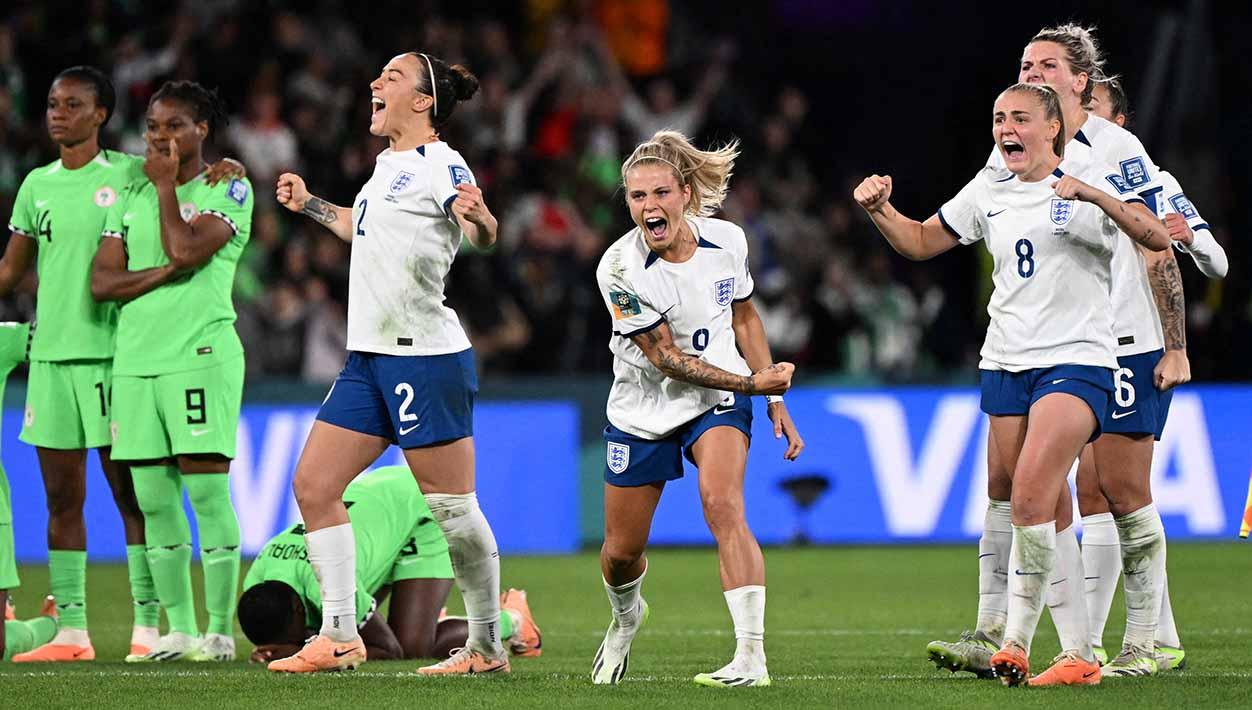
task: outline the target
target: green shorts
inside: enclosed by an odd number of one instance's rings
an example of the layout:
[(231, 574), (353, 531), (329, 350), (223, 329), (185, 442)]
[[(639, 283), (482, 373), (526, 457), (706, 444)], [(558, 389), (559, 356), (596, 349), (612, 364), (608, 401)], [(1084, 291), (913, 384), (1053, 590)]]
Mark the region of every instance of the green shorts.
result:
[(244, 373), (243, 355), (207, 368), (155, 376), (113, 376), (112, 456), (115, 460), (130, 461), (157, 459), (183, 454), (219, 454), (232, 459), (236, 451), (236, 435), (240, 413)]
[(12, 523), (10, 491), (6, 475), (0, 467), (0, 590), (13, 589), (19, 587), (19, 580), (16, 567), (15, 546)]
[(454, 577), (447, 542), (437, 522), (430, 517), (421, 517), (413, 528), (408, 540), (396, 558), (386, 583), (391, 584), (398, 581), (412, 579), (450, 579)]
[(57, 362), (31, 361), (30, 366), (25, 411), (20, 440), (34, 446), (55, 449), (83, 449), (109, 446), (111, 441), (109, 429), (109, 387), (112, 365), (111, 360)]

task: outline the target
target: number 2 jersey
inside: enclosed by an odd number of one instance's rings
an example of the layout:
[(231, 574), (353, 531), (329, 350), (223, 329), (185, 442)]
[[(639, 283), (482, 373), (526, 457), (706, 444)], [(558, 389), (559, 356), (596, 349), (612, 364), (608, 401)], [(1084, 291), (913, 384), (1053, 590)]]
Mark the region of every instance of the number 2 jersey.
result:
[(655, 368), (631, 338), (667, 323), (677, 348), (724, 370), (747, 376), (752, 372), (738, 350), (732, 323), (732, 303), (748, 299), (755, 288), (748, 266), (747, 240), (742, 229), (730, 222), (709, 218), (688, 217), (686, 222), (699, 243), (692, 257), (683, 263), (669, 263), (650, 250), (640, 229), (633, 229), (610, 246), (597, 267), (599, 289), (612, 318), (610, 349), (614, 356), (614, 380), (607, 404), (607, 417), (616, 428), (644, 439), (659, 439), (722, 402), (730, 394), (670, 378)]
[(982, 239), (993, 258), (993, 290), (988, 306), (990, 321), (981, 353), (980, 369), (1016, 372), (1064, 364), (1116, 368), (1113, 309), (1111, 300), (1112, 258), (1118, 240), (1125, 240), (1114, 222), (1095, 204), (1058, 198), (1051, 187), (1066, 173), (1123, 201), (1142, 201), (1133, 194), (1122, 194), (1106, 179), (1116, 171), (1095, 160), (1090, 151), (1067, 150), (1067, 157), (1049, 178), (1029, 184), (1011, 173), (984, 169), (937, 213), (945, 228), (966, 246)]

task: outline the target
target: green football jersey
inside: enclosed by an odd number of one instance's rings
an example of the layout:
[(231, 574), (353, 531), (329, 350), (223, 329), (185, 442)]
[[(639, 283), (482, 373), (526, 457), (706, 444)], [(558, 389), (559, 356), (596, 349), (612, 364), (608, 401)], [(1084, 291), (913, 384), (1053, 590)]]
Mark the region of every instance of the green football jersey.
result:
[[(0, 402), (2, 402), (7, 378), (11, 372), (17, 365), (26, 360), (30, 339), (30, 327), (28, 323), (0, 322)], [(7, 480), (3, 467), (0, 467), (0, 525), (12, 524), (11, 499)]]
[[(414, 528), (423, 520), (433, 521), (433, 515), (407, 465), (380, 468), (356, 479), (346, 488), (343, 498), (355, 536), (357, 581), (356, 606), (358, 623), (363, 622), (373, 608), (373, 595), (389, 580), (393, 567), (411, 540)], [(243, 584), (245, 590), (266, 581), (280, 581), (294, 589), (304, 602), (307, 626), (314, 629), (321, 624), (321, 599), (320, 586), (308, 561), (303, 524), (297, 524), (271, 539), (260, 551), (250, 567)]]
[[(113, 375), (149, 376), (207, 368), (243, 353), (242, 345), (234, 328), (236, 317), (232, 299), (232, 288), (237, 265), (250, 234), (253, 205), (252, 185), (245, 179), (235, 179), (209, 187), (201, 175), (175, 189), (182, 217), (189, 222), (203, 213), (219, 217), (231, 227), (234, 235), (207, 263), (121, 306), (118, 322)], [(110, 210), (103, 229), (104, 238), (123, 238), (127, 250), (128, 269), (135, 271), (169, 264), (161, 240), (158, 198), (155, 186), (147, 179), (130, 184)]]
[(41, 361), (108, 359), (112, 357), (118, 309), (113, 302), (96, 302), (90, 294), (90, 270), (106, 215), (128, 184), (142, 177), (143, 158), (103, 149), (91, 162), (75, 170), (65, 169), (60, 160), (31, 171), (22, 182), (17, 194), (9, 226), (10, 230), (36, 240), (38, 284), (36, 314), (37, 327), (31, 348), (30, 359)]

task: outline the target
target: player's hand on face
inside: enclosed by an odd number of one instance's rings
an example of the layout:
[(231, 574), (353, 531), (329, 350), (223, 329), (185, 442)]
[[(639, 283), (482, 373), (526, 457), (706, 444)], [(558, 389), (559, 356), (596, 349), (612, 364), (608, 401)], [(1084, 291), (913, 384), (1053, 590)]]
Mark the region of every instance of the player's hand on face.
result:
[(1163, 220), (1171, 239), (1190, 247), (1194, 240), (1194, 233), (1183, 216), (1177, 213), (1168, 213)]
[(853, 195), (857, 203), (868, 212), (874, 212), (880, 210), (889, 200), (892, 190), (892, 178), (888, 176), (871, 175), (863, 180), (854, 190)]
[(276, 185), (276, 198), (279, 203), (294, 212), (301, 212), (311, 196), (306, 187), (304, 180), (299, 176), (293, 173), (283, 173), (278, 177)]
[(471, 183), (461, 183), (456, 186), (457, 194), (452, 204), (451, 208), (454, 214), (459, 216), (474, 224), (484, 224), (489, 213), (486, 207), (481, 189)]
[(804, 448), (805, 444), (793, 422), (784, 402), (777, 402), (767, 405), (767, 413), (774, 426), (774, 435), (776, 439), (786, 436), (788, 446), (784, 454), (784, 459), (791, 461), (796, 460)]
[(1189, 382), (1191, 378), (1189, 360), (1184, 350), (1167, 350), (1154, 369), (1153, 377), (1155, 385), (1159, 391), (1165, 391), (1182, 384)]
[(1053, 185), (1054, 193), (1062, 199), (1090, 202), (1096, 199), (1099, 192), (1084, 182), (1070, 175), (1065, 175)]
[(753, 374), (752, 378), (755, 394), (776, 395), (784, 394), (790, 387), (795, 368), (791, 363), (784, 362), (773, 364)]
[(143, 170), (145, 174), (152, 183), (173, 182), (177, 175), (179, 164), (178, 146), (175, 140), (171, 137), (167, 151), (161, 151), (150, 143), (147, 148)]
[(242, 178), (246, 176), (246, 169), (242, 163), (232, 158), (225, 158), (209, 166), (205, 174), (205, 183), (210, 186), (215, 185), (222, 180)]

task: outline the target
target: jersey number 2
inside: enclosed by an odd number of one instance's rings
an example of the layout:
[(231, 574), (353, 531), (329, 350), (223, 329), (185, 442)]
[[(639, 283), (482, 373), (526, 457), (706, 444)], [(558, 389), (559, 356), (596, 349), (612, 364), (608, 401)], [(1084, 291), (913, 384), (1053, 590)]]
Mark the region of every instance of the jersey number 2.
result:
[(363, 220), (366, 212), (368, 200), (363, 198), (358, 205), (360, 212), (356, 226), (355, 232), (356, 236), (365, 236), (365, 233), (363, 229)]
[(401, 382), (395, 387), (394, 394), (405, 397), (398, 408), (398, 417), (401, 422), (412, 422), (418, 419), (417, 415), (408, 411), (414, 399), (414, 390), (410, 384)]

